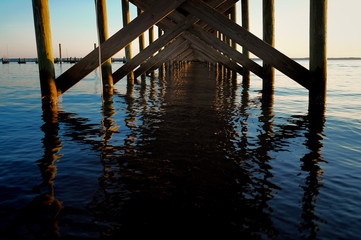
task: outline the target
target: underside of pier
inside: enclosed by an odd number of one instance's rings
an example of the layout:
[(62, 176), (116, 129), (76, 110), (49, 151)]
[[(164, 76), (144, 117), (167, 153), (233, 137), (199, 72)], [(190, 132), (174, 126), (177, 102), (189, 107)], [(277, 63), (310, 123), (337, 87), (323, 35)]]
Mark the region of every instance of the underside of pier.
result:
[[(313, 72), (300, 65), (289, 57), (274, 48), (274, 0), (263, 0), (263, 40), (257, 37), (249, 31), (248, 22), (248, 0), (243, 0), (236, 5), (238, 0), (122, 0), (123, 12), (123, 28), (109, 38), (107, 32), (106, 7), (106, 0), (96, 0), (98, 31), (100, 38), (100, 46), (92, 51), (80, 61), (54, 80), (56, 87), (56, 95), (59, 96), (63, 94), (102, 64), (103, 77), (106, 76), (104, 88), (111, 91), (114, 84), (123, 79), (128, 79), (128, 84), (134, 84), (133, 79), (153, 71), (158, 68), (163, 70), (163, 66), (184, 61), (197, 61), (220, 65), (236, 76), (237, 72), (246, 79), (247, 72), (251, 72), (264, 79), (263, 90), (272, 92), (274, 75), (273, 68), (278, 70), (318, 96), (318, 100), (324, 105), (325, 79), (325, 53), (319, 55), (319, 47), (309, 55), (322, 60), (315, 62), (314, 72), (320, 72), (323, 68), (323, 75), (315, 78)], [(123, 49), (125, 49), (127, 62), (118, 69), (113, 69), (109, 66), (111, 57)], [(311, 14), (316, 15), (327, 6), (327, 0), (317, 1), (311, 0)], [(138, 16), (129, 22), (129, 2), (135, 5), (138, 9)], [(140, 52), (132, 57), (130, 52), (132, 42), (137, 40), (139, 38)], [(236, 6), (241, 6), (242, 10), (242, 23), (238, 24), (236, 20)], [(263, 66), (249, 58), (249, 53), (253, 54), (263, 61)], [(35, 25), (37, 28), (36, 17), (36, 2), (47, 2), (47, 0), (33, 0)], [(144, 35), (145, 31), (149, 31), (149, 45), (144, 47)], [(158, 38), (154, 41), (153, 29), (155, 25), (159, 31)], [(310, 35), (311, 41), (320, 39), (320, 30), (317, 30), (317, 37)], [(325, 49), (325, 39), (321, 39), (321, 48)], [(321, 79), (321, 84), (314, 84), (316, 79)], [(325, 28), (327, 23), (323, 22), (320, 29)], [(323, 2), (323, 6), (317, 6), (319, 2)], [(311, 21), (311, 30), (314, 25)]]

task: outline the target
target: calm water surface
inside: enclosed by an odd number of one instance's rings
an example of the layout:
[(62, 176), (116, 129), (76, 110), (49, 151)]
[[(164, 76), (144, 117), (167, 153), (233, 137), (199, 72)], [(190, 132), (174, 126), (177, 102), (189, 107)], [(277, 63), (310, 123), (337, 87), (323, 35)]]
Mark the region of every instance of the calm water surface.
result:
[[(361, 119), (361, 60), (329, 60), (327, 108), (323, 119), (313, 122), (308, 115), (308, 92), (280, 73), (276, 72), (275, 94), (272, 103), (261, 94), (262, 81), (252, 74), (249, 87), (244, 85), (240, 75), (235, 82), (218, 78), (215, 71), (202, 64), (186, 66), (163, 78), (146, 78), (146, 83), (127, 88), (126, 81), (118, 82), (113, 98), (102, 100), (98, 71), (94, 72), (60, 98), (58, 123), (44, 122), (41, 108), (38, 69), (36, 63), (0, 65), (0, 239), (106, 239), (115, 237), (129, 239), (142, 236), (173, 237), (218, 237), (222, 239), (358, 239), (361, 233)], [(71, 64), (56, 65), (57, 76), (69, 68)], [(114, 63), (112, 68), (117, 69), (121, 63)], [(298, 61), (307, 67), (309, 61)]]

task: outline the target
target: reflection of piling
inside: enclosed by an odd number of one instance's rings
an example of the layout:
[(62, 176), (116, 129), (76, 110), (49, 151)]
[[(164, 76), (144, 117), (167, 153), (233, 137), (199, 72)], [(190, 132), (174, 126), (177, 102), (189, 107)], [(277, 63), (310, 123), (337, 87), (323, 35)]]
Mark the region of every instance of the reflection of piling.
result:
[[(263, 0), (263, 40), (267, 43), (273, 47), (274, 47), (275, 40), (274, 35), (274, 0)], [(271, 93), (273, 92), (274, 78), (274, 69), (270, 63), (268, 62), (264, 62), (263, 65), (264, 69), (263, 90), (264, 92)]]
[(53, 56), (51, 35), (49, 11), (48, 0), (32, 0), (33, 6), (34, 22), (36, 35), (37, 51), (39, 64), (39, 68), (41, 88), (43, 107), (57, 108), (57, 88), (55, 82), (54, 58)]
[(326, 49), (327, 43), (327, 0), (311, 0), (310, 3), (310, 69), (312, 77), (311, 87), (309, 93), (309, 101), (310, 105), (319, 106), (322, 108), (325, 104), (326, 96), (327, 68), (327, 53)]

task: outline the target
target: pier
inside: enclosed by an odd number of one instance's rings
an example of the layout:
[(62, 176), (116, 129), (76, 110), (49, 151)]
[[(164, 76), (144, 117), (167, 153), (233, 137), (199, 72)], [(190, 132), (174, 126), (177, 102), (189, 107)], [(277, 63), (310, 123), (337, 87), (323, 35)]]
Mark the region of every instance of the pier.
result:
[[(56, 77), (54, 72), (48, 0), (33, 0), (34, 19), (39, 61), (40, 78), (43, 98), (51, 105), (56, 105), (57, 98), (68, 90), (101, 65), (104, 82), (103, 92), (110, 95), (114, 84), (127, 77), (129, 85), (134, 85), (134, 79), (149, 72), (153, 77), (155, 68), (161, 73), (164, 67), (168, 74), (177, 65), (195, 62), (202, 62), (216, 67), (225, 79), (235, 78), (238, 74), (242, 76), (245, 84), (249, 81), (250, 71), (263, 79), (263, 93), (272, 96), (274, 85), (274, 69), (278, 70), (309, 91), (309, 109), (324, 109), (326, 99), (327, 63), (326, 45), (327, 33), (327, 0), (310, 0), (310, 62), (309, 69), (302, 66), (278, 50), (274, 46), (274, 0), (263, 0), (263, 40), (252, 34), (249, 28), (249, 17), (248, 0), (240, 1), (242, 15), (241, 24), (237, 22), (236, 15), (237, 11), (236, 0), (223, 1), (219, 0), (162, 0), (158, 1), (148, 0), (122, 0), (123, 28), (112, 36), (108, 37), (106, 6), (105, 0), (96, 0), (96, 7), (98, 30), (100, 46), (96, 48), (61, 75)], [(111, 58), (123, 48), (126, 53), (126, 63), (118, 69), (112, 69)], [(133, 21), (129, 21), (129, 2), (135, 5), (138, 9), (138, 15)], [(139, 38), (140, 51), (136, 56), (131, 56), (131, 43)], [(262, 66), (249, 58), (251, 52), (263, 61)], [(144, 33), (149, 30), (149, 46), (144, 46)], [(154, 25), (159, 29), (158, 38), (154, 39)], [(236, 49), (236, 43), (243, 48)]]

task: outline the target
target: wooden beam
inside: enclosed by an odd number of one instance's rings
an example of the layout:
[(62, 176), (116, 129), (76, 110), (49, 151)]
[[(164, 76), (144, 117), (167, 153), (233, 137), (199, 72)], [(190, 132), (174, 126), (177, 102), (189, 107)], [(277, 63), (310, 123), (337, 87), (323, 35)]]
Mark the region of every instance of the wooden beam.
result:
[[(179, 22), (184, 21), (185, 18), (184, 15), (176, 11), (173, 11), (168, 17), (172, 19), (174, 21), (171, 21), (165, 18), (157, 25), (162, 25), (162, 26), (165, 30), (176, 27), (174, 22)], [(213, 0), (208, 4), (212, 4), (212, 6), (217, 7), (217, 11), (224, 12), (230, 9), (237, 1), (235, 0), (224, 1), (220, 0)], [(132, 3), (144, 9), (147, 9), (148, 5), (152, 3), (152, 0), (142, 0), (144, 1), (138, 0), (131, 0)], [(206, 23), (201, 23), (200, 26), (205, 27), (206, 27)], [(195, 37), (191, 37), (191, 41), (196, 41)], [(181, 36), (186, 39), (188, 38), (185, 36)]]
[(236, 50), (229, 46), (224, 42), (219, 39), (212, 34), (208, 32), (202, 31), (198, 26), (194, 26), (188, 30), (190, 32), (201, 39), (202, 40), (213, 46), (217, 49), (225, 54), (230, 58), (231, 58), (240, 64), (253, 72), (258, 76), (262, 78), (263, 76), (263, 70), (261, 66), (243, 55)]
[(113, 74), (113, 78), (115, 83), (117, 82), (125, 76), (131, 71), (132, 71), (143, 62), (150, 57), (156, 52), (182, 33), (183, 31), (187, 29), (195, 23), (197, 19), (191, 16), (189, 16), (182, 21), (164, 34), (142, 51), (139, 53), (132, 59), (116, 71)]
[(237, 24), (231, 21), (224, 16), (201, 1), (189, 0), (181, 6), (185, 10), (193, 15), (198, 17), (203, 21), (227, 35), (238, 43), (246, 48), (265, 61), (272, 63), (273, 66), (309, 90), (310, 85), (310, 74), (308, 70), (288, 57), (264, 42), (260, 39)]
[[(101, 45), (102, 51), (101, 62), (103, 62), (110, 58), (126, 46), (132, 41), (145, 31), (158, 22), (182, 4), (186, 0), (159, 0), (146, 11), (120, 30)], [(61, 95), (98, 67), (98, 51), (95, 49), (79, 62), (69, 69), (56, 79), (56, 84), (58, 88), (58, 95)]]
[(186, 46), (186, 41), (185, 41), (182, 39), (176, 39), (176, 40), (169, 44), (167, 46), (164, 50), (160, 52), (151, 58), (146, 62), (141, 65), (134, 73), (135, 78), (139, 77), (139, 76), (147, 71), (163, 59), (169, 56), (172, 52), (181, 50), (182, 49)]
[[(171, 40), (176, 37), (182, 32), (190, 27), (190, 26), (198, 21), (197, 19), (191, 16), (185, 19), (184, 15), (174, 12), (172, 13), (173, 19), (177, 19), (180, 23), (176, 25), (174, 22), (169, 21), (165, 23), (166, 33), (155, 42), (148, 47), (143, 51), (141, 52), (129, 62), (113, 73), (114, 82), (116, 83), (121, 79), (129, 72), (133, 70), (140, 64), (150, 57), (157, 51), (167, 44)], [(215, 6), (218, 6), (220, 11), (225, 11), (231, 7), (231, 4), (219, 6), (221, 2), (223, 1), (216, 0), (212, 1)], [(141, 1), (131, 1), (135, 4), (138, 4), (145, 9), (149, 6)], [(150, 38), (150, 42), (151, 42), (153, 38)]]
[[(160, 61), (150, 68), (151, 69), (156, 69), (160, 66), (164, 64), (168, 61), (180, 61), (181, 55), (186, 52), (188, 52), (189, 53), (184, 57), (188, 56), (192, 50), (186, 42), (183, 43), (186, 44), (182, 46), (184, 47), (180, 47), (178, 48), (166, 57), (162, 58)], [(191, 51), (189, 52), (187, 51)]]
[(39, 70), (41, 91), (43, 108), (45, 110), (57, 111), (57, 88), (55, 82), (55, 78), (54, 61), (51, 35), (50, 18), (48, 0), (32, 0), (33, 9), (34, 21), (36, 40), (38, 60), (39, 62), (38, 66)]
[(184, 48), (180, 51), (174, 52), (171, 57), (173, 61), (181, 61), (182, 59), (186, 59), (187, 57), (193, 53), (193, 49), (189, 46), (191, 45), (187, 45), (187, 48)]
[(210, 46), (206, 46), (208, 45), (199, 41), (194, 40), (187, 38), (192, 42), (192, 46), (197, 49), (211, 58), (216, 60), (216, 61), (221, 63), (225, 65), (227, 67), (241, 74), (242, 74), (243, 68), (236, 63), (235, 61), (231, 60), (222, 54), (212, 47)]

